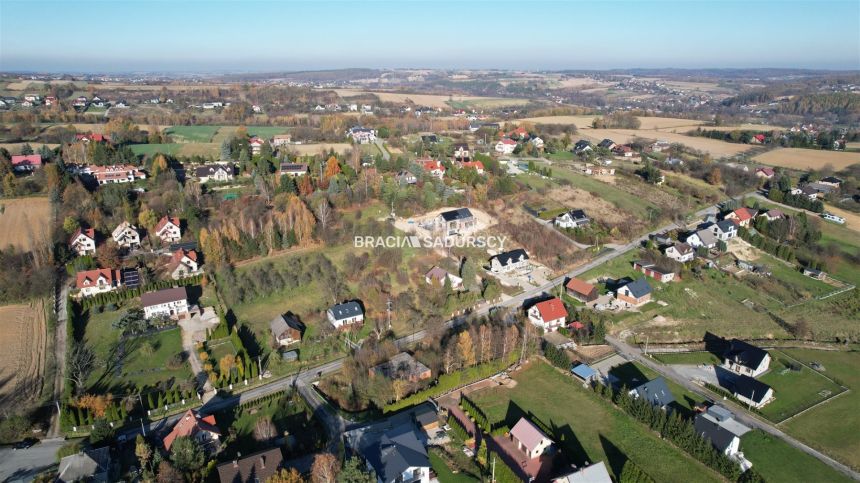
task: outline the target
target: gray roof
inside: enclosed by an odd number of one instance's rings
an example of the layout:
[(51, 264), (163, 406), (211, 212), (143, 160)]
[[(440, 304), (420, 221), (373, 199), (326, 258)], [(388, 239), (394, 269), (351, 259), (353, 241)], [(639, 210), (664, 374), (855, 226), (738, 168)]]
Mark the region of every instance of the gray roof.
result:
[(213, 165), (205, 165), (195, 168), (195, 174), (198, 178), (205, 177), (213, 176), (217, 171), (222, 170), (230, 175), (234, 174), (233, 173), (233, 167), (229, 165), (211, 164)]
[(696, 232), (696, 234), (705, 246), (717, 244), (717, 239), (713, 232), (707, 229), (703, 229)]
[(265, 481), (277, 473), (283, 463), (283, 456), (280, 448), (272, 448), (267, 450), (261, 451), (247, 456), (243, 458), (223, 463), (217, 466), (218, 475), (221, 483), (240, 483), (260, 481)]
[(440, 214), (445, 221), (451, 221), (462, 220), (466, 219), (473, 218), (473, 214), (471, 212), (468, 208), (460, 208), (453, 210), (447, 211)]
[(292, 329), (302, 332), (304, 328), (300, 322), (295, 317), (290, 315), (283, 314), (275, 317), (270, 323), (270, 330), (274, 336), (278, 337), (285, 332)]
[(107, 474), (110, 463), (110, 455), (108, 446), (102, 448), (85, 451), (65, 457), (60, 460), (57, 481), (62, 482), (70, 482), (82, 480), (92, 477), (96, 481), (107, 481)]
[(397, 481), (404, 471), (412, 467), (429, 467), (430, 464), (426, 449), (420, 441), (411, 422), (389, 429), (380, 439), (363, 449), (362, 453), (376, 473), (381, 482), (387, 483)]
[(725, 355), (725, 359), (730, 360), (736, 363), (751, 369), (757, 369), (768, 354), (765, 350), (738, 339), (732, 339), (729, 343), (729, 347)]
[(358, 316), (364, 314), (361, 307), (356, 301), (351, 301), (345, 303), (332, 306), (329, 310), (336, 320), (342, 320)]
[(694, 424), (696, 433), (712, 443), (714, 447), (722, 452), (726, 450), (732, 442), (738, 435), (734, 434), (728, 429), (722, 426), (717, 418), (708, 413), (701, 413), (696, 416)]
[(737, 228), (734, 222), (730, 220), (722, 220), (718, 222), (717, 221), (716, 225), (720, 231), (726, 233), (732, 231), (736, 231)]
[(604, 462), (602, 461), (580, 469), (574, 472), (555, 480), (556, 481), (562, 480), (568, 483), (612, 483), (612, 480), (606, 467)]
[(641, 277), (638, 279), (628, 283), (623, 287), (627, 287), (633, 297), (639, 298), (651, 293), (651, 288), (644, 277)]
[(635, 388), (634, 391), (641, 397), (653, 405), (663, 407), (668, 405), (675, 401), (675, 399), (668, 387), (665, 380), (661, 377), (658, 377)]
[(185, 286), (159, 290), (158, 291), (148, 292), (141, 295), (141, 304), (145, 307), (183, 300), (187, 300), (187, 294)]
[(766, 394), (771, 388), (770, 386), (751, 377), (744, 375), (737, 375), (732, 383), (735, 395), (739, 395), (758, 403), (762, 402)]
[(529, 256), (525, 250), (520, 248), (501, 253), (493, 257), (499, 261), (502, 265), (506, 265), (510, 262), (515, 263), (519, 262), (521, 258), (528, 260)]

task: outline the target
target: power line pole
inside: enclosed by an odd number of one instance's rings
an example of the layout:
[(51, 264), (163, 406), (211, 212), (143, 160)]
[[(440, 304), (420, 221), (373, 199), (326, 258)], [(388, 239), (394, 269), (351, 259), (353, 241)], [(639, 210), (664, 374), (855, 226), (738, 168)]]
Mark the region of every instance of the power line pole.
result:
[(387, 302), (387, 307), (386, 312), (387, 310), (387, 316), (388, 330), (391, 330), (391, 314), (393, 305), (389, 295)]

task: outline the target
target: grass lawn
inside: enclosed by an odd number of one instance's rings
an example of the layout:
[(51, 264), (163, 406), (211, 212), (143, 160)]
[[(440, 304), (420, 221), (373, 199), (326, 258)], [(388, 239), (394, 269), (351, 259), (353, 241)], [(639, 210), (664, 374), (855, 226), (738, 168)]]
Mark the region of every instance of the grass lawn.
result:
[[(764, 415), (774, 421), (778, 422), (818, 402), (842, 392), (840, 386), (832, 382), (820, 374), (804, 366), (798, 371), (787, 370), (788, 364), (795, 361), (778, 351), (770, 351), (771, 359), (770, 370), (757, 379), (773, 387), (775, 399), (761, 410)], [(823, 391), (829, 391), (828, 395), (819, 395)]]
[(719, 476), (679, 450), (665, 442), (641, 424), (591, 393), (571, 378), (560, 373), (546, 363), (536, 362), (513, 376), (517, 383), (515, 388), (496, 387), (473, 393), (470, 397), (481, 407), (491, 420), (505, 420), (509, 427), (514, 425), (521, 415), (531, 415), (553, 429), (551, 436), (559, 444), (564, 455), (573, 463), (580, 465), (586, 462), (604, 461), (617, 480), (623, 464), (629, 459), (657, 481), (677, 481), (680, 474), (685, 482), (720, 481)]
[(680, 364), (690, 365), (707, 364), (722, 364), (720, 358), (710, 352), (703, 351), (699, 352), (675, 353), (658, 353), (652, 354), (653, 358), (667, 365)]
[(576, 156), (573, 152), (569, 151), (558, 151), (558, 152), (546, 154), (545, 158), (555, 161), (565, 161), (574, 160)]
[(620, 209), (635, 216), (640, 219), (648, 219), (648, 209), (658, 209), (654, 205), (610, 184), (598, 180), (593, 177), (583, 175), (566, 168), (555, 165), (551, 166), (553, 177), (569, 181), (574, 187), (582, 189), (590, 193), (594, 193), (598, 196), (608, 201)]
[(825, 351), (809, 349), (785, 349), (785, 353), (807, 364), (815, 362), (823, 365), (824, 374), (849, 387), (850, 391), (785, 423), (783, 427), (787, 432), (808, 444), (826, 452), (837, 459), (856, 468), (860, 468), (860, 433), (857, 429), (860, 424), (857, 408), (860, 407), (860, 373), (857, 369), (860, 365), (860, 353), (855, 349), (851, 351)]
[[(610, 373), (621, 380), (628, 388), (633, 388), (647, 381), (659, 377), (659, 375), (647, 367), (636, 362), (629, 362), (613, 368)], [(664, 378), (675, 399), (674, 407), (687, 416), (692, 416), (695, 406), (706, 399), (695, 393), (689, 391), (684, 388), (670, 379)]]
[(205, 126), (173, 126), (168, 128), (163, 132), (172, 138), (174, 142), (181, 143), (209, 143), (218, 130), (220, 126)]
[(159, 153), (169, 155), (178, 155), (183, 145), (179, 143), (172, 143), (168, 144), (134, 144), (129, 146), (135, 155), (153, 155)]
[(817, 459), (790, 446), (782, 440), (764, 433), (758, 430), (753, 430), (741, 437), (741, 448), (746, 458), (753, 462), (753, 467), (767, 482), (848, 482), (853, 480), (826, 465)]
[(460, 472), (455, 474), (448, 466), (440, 455), (438, 449), (434, 448), (429, 451), (429, 458), (431, 467), (436, 474), (440, 483), (470, 483), (479, 481), (479, 480), (468, 474)]

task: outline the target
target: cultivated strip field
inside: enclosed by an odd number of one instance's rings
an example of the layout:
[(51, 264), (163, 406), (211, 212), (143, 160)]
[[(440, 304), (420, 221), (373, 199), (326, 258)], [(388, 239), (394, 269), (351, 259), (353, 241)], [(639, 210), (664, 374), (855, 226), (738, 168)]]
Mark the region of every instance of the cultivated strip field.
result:
[(802, 170), (813, 169), (819, 169), (829, 164), (836, 170), (841, 170), (850, 165), (860, 163), (860, 153), (848, 152), (815, 150), (796, 148), (780, 148), (766, 152), (752, 158), (761, 163), (769, 165)]
[(50, 204), (47, 197), (31, 197), (33, 198), (0, 199), (0, 247), (5, 248), (13, 244), (18, 250), (29, 251), (40, 241), (48, 241), (50, 220)]
[[(570, 115), (566, 116), (544, 116), (520, 119), (514, 122), (529, 122), (537, 124), (551, 124), (566, 125), (573, 124), (579, 129), (590, 129), (594, 119), (600, 116), (588, 115)], [(646, 117), (640, 116), (637, 118), (641, 121), (640, 130), (674, 129), (681, 127), (689, 127), (693, 130), (696, 126), (704, 124), (704, 121), (678, 118), (654, 117)]]
[(504, 105), (522, 105), (527, 103), (528, 101), (524, 99), (515, 99), (493, 98), (474, 96), (455, 96), (424, 94), (416, 94), (393, 92), (367, 91), (348, 89), (332, 89), (336, 94), (342, 98), (346, 98), (369, 94), (376, 95), (382, 102), (388, 102), (403, 103), (410, 100), (416, 104), (430, 107), (441, 108), (449, 108), (448, 101), (482, 104), (490, 102), (496, 107)]
[(0, 307), (0, 341), (5, 349), (0, 352), (0, 401), (5, 405), (13, 401), (25, 401), (37, 395), (41, 388), (43, 374), (45, 369), (47, 340), (46, 335), (46, 314), (42, 301), (35, 301), (28, 304), (12, 305)]
[[(616, 142), (626, 143), (638, 137), (653, 140), (663, 140), (673, 143), (679, 143), (700, 151), (708, 152), (715, 157), (727, 157), (736, 155), (747, 151), (753, 147), (752, 145), (737, 144), (706, 138), (689, 136), (673, 132), (644, 129), (635, 130), (623, 129), (581, 129), (580, 134), (596, 143), (605, 138), (609, 138)], [(676, 128), (680, 131), (694, 128), (694, 126)]]

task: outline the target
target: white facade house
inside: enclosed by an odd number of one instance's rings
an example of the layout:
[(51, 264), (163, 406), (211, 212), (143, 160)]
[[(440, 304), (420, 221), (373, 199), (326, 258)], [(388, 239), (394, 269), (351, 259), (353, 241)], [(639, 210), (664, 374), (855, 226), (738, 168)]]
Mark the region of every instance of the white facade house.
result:
[(369, 144), (376, 141), (377, 135), (377, 131), (369, 128), (364, 128), (359, 126), (351, 128), (347, 132), (347, 137), (357, 144)]
[(746, 342), (736, 339), (732, 339), (729, 343), (729, 347), (724, 356), (723, 367), (736, 374), (752, 377), (757, 377), (768, 370), (771, 357), (767, 351)]
[(729, 220), (724, 220), (717, 223), (711, 227), (712, 233), (716, 236), (718, 240), (727, 241), (737, 236), (737, 225)]
[(176, 319), (185, 318), (189, 311), (189, 306), (185, 287), (178, 287), (149, 292), (145, 293), (141, 295), (141, 302), (144, 312), (145, 318), (149, 319), (159, 316), (164, 316)]
[(164, 242), (170, 242), (168, 243), (178, 242), (181, 238), (181, 233), (180, 222), (178, 218), (164, 216), (155, 227), (155, 235), (160, 238)]
[(523, 452), (529, 459), (537, 458), (547, 452), (552, 445), (552, 441), (546, 434), (525, 418), (521, 418), (510, 431), (510, 437), (519, 450)]
[(136, 227), (125, 220), (112, 231), (112, 237), (119, 247), (130, 249), (136, 248), (140, 246), (140, 236)]
[(560, 215), (555, 218), (554, 221), (555, 226), (562, 228), (578, 228), (589, 224), (590, 220), (583, 210), (578, 209), (576, 210), (571, 210)]
[(726, 456), (733, 457), (741, 456), (740, 449), (740, 438), (751, 429), (735, 420), (733, 414), (724, 407), (717, 405), (713, 405), (704, 412), (697, 415), (695, 419), (694, 426), (697, 434), (710, 442), (714, 448)]
[(514, 271), (526, 270), (530, 268), (529, 256), (524, 249), (516, 249), (510, 251), (501, 253), (495, 256), (490, 259), (491, 265), (491, 271), (494, 273), (506, 273)]
[(550, 299), (540, 302), (530, 307), (527, 313), (529, 321), (534, 325), (548, 332), (554, 332), (565, 325), (567, 315), (567, 311), (563, 303), (560, 299), (554, 297)]
[(364, 319), (363, 310), (358, 302), (353, 301), (333, 306), (327, 310), (327, 317), (329, 321), (334, 327), (339, 329), (346, 326), (359, 325), (363, 323)]
[(201, 183), (205, 183), (209, 181), (220, 182), (226, 182), (234, 179), (234, 170), (232, 164), (213, 164), (209, 165), (205, 165), (195, 168), (195, 175)]
[(508, 138), (504, 138), (497, 142), (495, 146), (495, 151), (498, 153), (507, 155), (513, 153), (517, 145), (516, 141), (512, 140)]
[(96, 250), (95, 231), (91, 228), (87, 229), (77, 229), (70, 239), (69, 244), (71, 248), (78, 256), (82, 256), (95, 254)]
[(683, 263), (693, 260), (695, 257), (695, 251), (693, 247), (686, 243), (675, 243), (675, 244), (666, 248), (665, 255), (671, 259)]
[(79, 272), (76, 274), (76, 287), (79, 291), (79, 294), (84, 297), (88, 297), (103, 293), (114, 291), (121, 287), (121, 276), (119, 270), (107, 269), (95, 269)]

